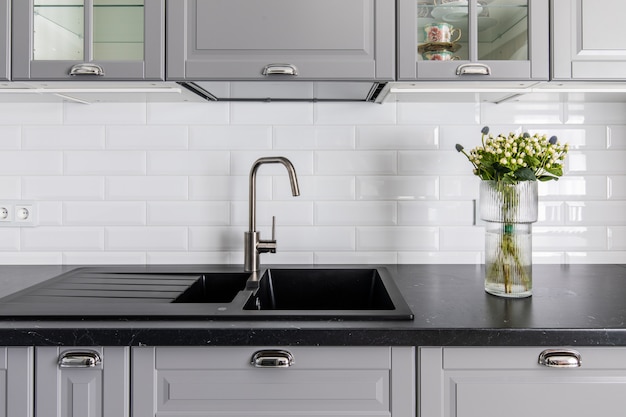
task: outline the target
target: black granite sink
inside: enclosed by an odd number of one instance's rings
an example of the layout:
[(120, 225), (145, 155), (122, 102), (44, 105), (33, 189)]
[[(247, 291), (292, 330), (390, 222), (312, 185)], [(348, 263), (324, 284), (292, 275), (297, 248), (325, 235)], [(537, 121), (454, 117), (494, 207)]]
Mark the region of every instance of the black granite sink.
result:
[(171, 319), (320, 320), (412, 320), (413, 315), (386, 268), (353, 268), (347, 267), (319, 268), (270, 268), (257, 273), (242, 272), (235, 267), (189, 266), (130, 266), (126, 267), (108, 267), (78, 268), (0, 300), (0, 315), (18, 319), (75, 319), (81, 317), (92, 319)]

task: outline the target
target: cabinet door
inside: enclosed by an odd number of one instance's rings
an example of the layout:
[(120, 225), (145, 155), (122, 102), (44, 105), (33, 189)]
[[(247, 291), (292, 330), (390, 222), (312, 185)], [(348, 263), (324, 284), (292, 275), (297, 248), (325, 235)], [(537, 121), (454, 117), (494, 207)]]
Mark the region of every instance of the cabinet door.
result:
[(310, 80), (393, 80), (395, 73), (395, 0), (168, 0), (167, 5), (167, 76), (169, 80), (258, 80), (263, 79), (282, 80), (287, 79)]
[(626, 46), (623, 41), (623, 27), (626, 14), (626, 3), (622, 0), (554, 0), (552, 17), (553, 55), (553, 79), (601, 80), (626, 80)]
[(33, 417), (33, 348), (29, 347), (5, 347), (0, 349), (0, 417), (9, 417), (16, 416)]
[(504, 415), (511, 417), (546, 417), (559, 416), (578, 417), (619, 415), (625, 407), (626, 389), (626, 348), (576, 348), (581, 357), (581, 367), (547, 367), (538, 363), (538, 357), (546, 348), (447, 348), (421, 348), (419, 353), (420, 379), (420, 411), (422, 416), (471, 417), (500, 417)]
[(114, 80), (164, 80), (164, 0), (12, 0), (12, 71), (14, 80), (77, 80), (88, 81), (109, 79)]
[[(268, 353), (267, 348), (235, 347), (156, 347), (133, 347), (132, 391), (133, 417), (206, 415), (251, 416), (328, 416), (415, 417), (414, 395), (415, 391), (414, 348), (360, 347), (350, 348), (344, 347), (293, 347), (285, 348), (293, 358), (292, 366), (263, 368), (252, 366), (251, 359), (257, 351)], [(275, 355), (275, 349), (269, 349), (269, 355)]]
[(547, 80), (549, 76), (549, 2), (545, 0), (476, 0), (448, 2), (440, 1), (398, 0), (398, 80), (467, 80), (471, 81), (508, 80)]
[(10, 27), (11, 29), (10, 20), (10, 15), (9, 0), (0, 0), (0, 80), (10, 80)]
[(70, 417), (74, 416), (89, 417), (120, 417), (129, 416), (130, 407), (129, 402), (130, 389), (129, 368), (129, 348), (121, 347), (91, 347), (81, 348), (37, 347), (35, 353), (36, 368), (35, 375), (36, 390), (35, 399), (35, 408), (38, 417)]

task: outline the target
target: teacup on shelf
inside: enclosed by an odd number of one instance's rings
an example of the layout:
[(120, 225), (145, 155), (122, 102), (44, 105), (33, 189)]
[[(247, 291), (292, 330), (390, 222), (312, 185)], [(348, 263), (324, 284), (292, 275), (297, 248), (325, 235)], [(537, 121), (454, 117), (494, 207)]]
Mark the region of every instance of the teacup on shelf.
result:
[(453, 52), (445, 50), (439, 51), (426, 51), (422, 53), (422, 57), (426, 60), (444, 61), (453, 60), (459, 60), (461, 57), (453, 55)]
[(462, 34), (461, 29), (453, 27), (453, 26), (447, 23), (441, 22), (434, 22), (424, 26), (424, 33), (426, 42), (447, 42), (452, 43), (456, 42), (460, 40)]

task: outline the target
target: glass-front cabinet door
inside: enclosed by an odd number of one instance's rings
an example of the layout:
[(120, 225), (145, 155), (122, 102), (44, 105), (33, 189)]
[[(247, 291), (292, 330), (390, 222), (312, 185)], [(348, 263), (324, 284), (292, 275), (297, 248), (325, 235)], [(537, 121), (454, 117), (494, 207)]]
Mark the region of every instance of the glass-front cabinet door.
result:
[(56, 80), (69, 79), (92, 80), (103, 79), (126, 80), (164, 80), (164, 0), (13, 0), (12, 7), (13, 34), (12, 45), (12, 60), (13, 80)]
[(399, 0), (398, 56), (399, 60), (398, 78), (403, 80), (547, 80), (549, 76), (549, 2), (545, 0)]

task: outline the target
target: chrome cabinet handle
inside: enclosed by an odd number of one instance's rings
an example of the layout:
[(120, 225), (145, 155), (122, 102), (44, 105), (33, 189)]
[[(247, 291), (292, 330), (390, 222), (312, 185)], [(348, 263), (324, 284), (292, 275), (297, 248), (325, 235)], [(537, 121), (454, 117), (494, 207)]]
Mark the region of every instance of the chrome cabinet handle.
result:
[(290, 352), (282, 350), (263, 350), (257, 352), (252, 356), (251, 363), (254, 367), (265, 368), (284, 368), (292, 366), (294, 363), (294, 357)]
[(571, 349), (548, 349), (541, 352), (538, 360), (539, 364), (549, 367), (562, 368), (566, 368), (581, 367), (581, 356), (579, 352)]
[(83, 351), (68, 351), (63, 353), (59, 358), (58, 363), (59, 367), (64, 368), (90, 368), (95, 367), (100, 364), (102, 360), (98, 352), (89, 350)]
[(484, 64), (476, 63), (472, 63), (468, 64), (463, 64), (456, 68), (456, 75), (491, 75), (491, 71), (490, 67)]
[(270, 64), (265, 66), (262, 72), (263, 76), (278, 75), (286, 75), (297, 76), (298, 72), (297, 68), (291, 64)]
[(96, 64), (88, 63), (80, 63), (82, 64), (77, 64), (73, 66), (70, 70), (69, 75), (73, 76), (86, 75), (104, 76), (105, 75), (104, 71), (102, 67)]

